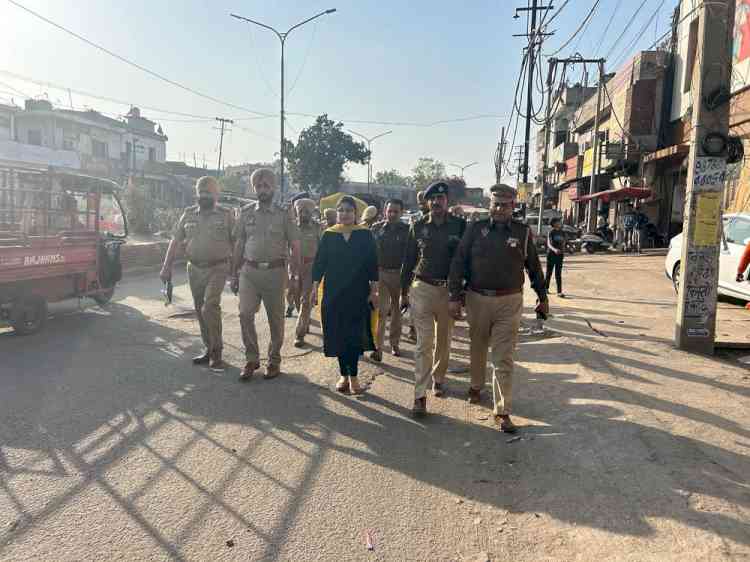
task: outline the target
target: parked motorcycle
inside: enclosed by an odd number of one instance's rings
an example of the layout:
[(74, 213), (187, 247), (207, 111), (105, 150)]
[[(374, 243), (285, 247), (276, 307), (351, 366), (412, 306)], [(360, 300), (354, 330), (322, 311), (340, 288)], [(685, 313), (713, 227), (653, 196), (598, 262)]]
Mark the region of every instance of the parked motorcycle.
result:
[(606, 251), (610, 249), (611, 243), (605, 238), (597, 234), (589, 233), (584, 235), (575, 242), (580, 246), (582, 251), (592, 254), (598, 251)]

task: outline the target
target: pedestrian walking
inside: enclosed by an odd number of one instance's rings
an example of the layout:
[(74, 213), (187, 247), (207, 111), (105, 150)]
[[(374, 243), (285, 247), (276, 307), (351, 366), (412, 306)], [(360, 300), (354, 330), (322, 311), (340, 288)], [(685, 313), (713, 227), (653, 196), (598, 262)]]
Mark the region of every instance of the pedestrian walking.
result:
[(449, 282), (451, 315), (460, 317), (462, 301), (464, 297), (470, 330), (471, 384), (468, 394), (470, 403), (477, 404), (481, 402), (481, 393), (485, 385), (488, 348), (493, 369), (492, 383), (495, 420), (500, 430), (512, 433), (516, 429), (511, 419), (512, 399), (513, 356), (517, 340), (523, 305), (524, 268), (538, 297), (537, 312), (545, 315), (549, 312), (544, 276), (529, 227), (524, 223), (511, 219), (517, 191), (504, 184), (497, 184), (491, 188), (490, 218), (473, 223), (463, 237), (451, 265)]
[(312, 307), (312, 269), (318, 247), (320, 235), (320, 226), (313, 218), (315, 203), (310, 199), (300, 199), (295, 202), (295, 208), (300, 236), (300, 251), (301, 261), (298, 276), (293, 279), (296, 286), (295, 294), (297, 294), (299, 314), (296, 325), (294, 346), (300, 348), (304, 346), (304, 339), (309, 331), (310, 316)]
[(561, 298), (565, 297), (563, 292), (562, 275), (566, 239), (560, 218), (555, 217), (550, 220), (551, 229), (548, 234), (547, 243), (546, 276), (545, 285), (548, 292), (553, 272), (554, 272), (557, 289), (557, 296)]
[[(422, 218), (426, 218), (429, 213), (429, 204), (424, 196), (426, 191), (422, 190), (417, 192), (416, 198), (419, 212), (411, 215), (410, 227), (412, 225)], [(412, 311), (409, 311), (408, 315), (406, 315), (406, 323), (409, 328), (407, 339), (416, 342), (417, 336), (412, 315)], [(404, 309), (409, 309), (408, 301), (403, 304)]]
[(204, 176), (197, 180), (195, 189), (199, 204), (186, 208), (174, 229), (172, 239), (167, 250), (160, 276), (163, 282), (171, 281), (174, 258), (182, 247), (187, 258), (187, 276), (205, 349), (204, 353), (192, 359), (194, 364), (208, 364), (213, 371), (223, 371), (225, 367), (222, 357), (223, 342), (222, 335), (221, 296), (229, 273), (233, 244), (234, 216), (231, 209), (218, 205), (219, 185), (214, 177)]
[(358, 359), (364, 352), (375, 349), (371, 327), (371, 312), (377, 305), (377, 289), (378, 273), (376, 248), (372, 234), (366, 226), (356, 224), (356, 204), (353, 198), (344, 195), (339, 201), (337, 207), (338, 224), (324, 231), (313, 265), (312, 276), (314, 283), (314, 299), (317, 299), (318, 285), (324, 279), (321, 312), (325, 356), (338, 358), (340, 374), (336, 387), (338, 391), (359, 394), (362, 390), (358, 382)]
[(636, 212), (634, 235), (635, 237), (635, 249), (640, 256), (645, 240), (646, 242), (646, 228), (649, 222), (648, 216), (639, 208)]
[(407, 304), (411, 303), (413, 321), (416, 329), (415, 374), (415, 394), (412, 414), (419, 417), (426, 415), (426, 393), (431, 380), (434, 396), (443, 397), (445, 390), (445, 378), (448, 366), (453, 319), (449, 312), (447, 280), (451, 262), (466, 227), (465, 221), (448, 214), (448, 183), (436, 180), (425, 192), (425, 200), (429, 202), (429, 213), (411, 226), (401, 278), (402, 301)]
[(235, 230), (235, 245), (233, 259), (233, 290), (239, 293), (239, 315), (246, 356), (246, 363), (239, 380), (249, 380), (260, 366), (260, 359), (255, 322), (255, 317), (262, 302), (267, 314), (270, 333), (267, 368), (263, 378), (272, 379), (280, 374), (281, 352), (284, 336), (284, 297), (287, 280), (287, 257), (291, 255), (292, 272), (296, 275), (299, 268), (299, 256), (300, 250), (299, 231), (289, 212), (272, 202), (277, 184), (273, 170), (262, 168), (252, 173), (251, 184), (258, 198), (257, 202), (243, 206)]
[(403, 202), (399, 199), (390, 199), (385, 206), (385, 212), (386, 220), (377, 223), (371, 228), (376, 244), (378, 256), (379, 280), (378, 290), (379, 300), (379, 310), (376, 340), (376, 350), (369, 356), (376, 361), (381, 361), (384, 345), (387, 316), (390, 312), (390, 331), (389, 340), (393, 356), (400, 356), (401, 319), (401, 270), (404, 260), (409, 233), (409, 226), (402, 222)]
[(624, 232), (624, 252), (632, 252), (636, 243), (636, 234), (637, 216), (632, 204), (628, 203), (627, 207), (622, 219), (622, 224)]

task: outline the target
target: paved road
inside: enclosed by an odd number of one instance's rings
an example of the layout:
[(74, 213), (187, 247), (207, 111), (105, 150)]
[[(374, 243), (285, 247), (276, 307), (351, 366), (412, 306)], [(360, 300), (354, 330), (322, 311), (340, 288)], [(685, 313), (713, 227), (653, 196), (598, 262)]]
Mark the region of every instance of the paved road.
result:
[[(487, 405), (469, 407), (464, 400), (467, 374), (454, 375), (448, 398), (428, 402), (432, 414), (423, 424), (410, 420), (412, 346), (401, 360), (387, 355), (384, 366), (365, 365), (363, 376), (373, 386), (361, 400), (334, 393), (335, 365), (318, 351), (285, 347), (284, 377), (271, 381), (236, 382), (242, 360), (234, 296), (225, 298), (227, 359), (237, 367), (221, 376), (189, 364), (189, 357), (200, 349), (195, 321), (174, 316), (158, 301), (159, 282), (145, 277), (124, 282), (118, 300), (106, 309), (59, 306), (45, 333), (26, 338), (0, 333), (0, 560), (456, 560), (488, 557), (493, 560), (595, 559), (660, 560), (750, 558), (750, 430), (750, 373), (733, 355), (715, 359), (690, 357), (670, 348), (674, 297), (661, 269), (661, 258), (593, 255), (572, 258), (566, 272), (570, 300), (554, 301), (550, 338), (524, 337), (520, 347), (515, 406), (522, 439), (512, 443), (492, 428)], [(727, 302), (721, 310), (722, 329), (747, 338), (750, 314)], [(466, 329), (456, 330), (454, 365), (467, 363)], [(365, 532), (371, 532), (375, 551), (366, 550)], [(175, 293), (187, 305), (187, 294), (182, 284)]]

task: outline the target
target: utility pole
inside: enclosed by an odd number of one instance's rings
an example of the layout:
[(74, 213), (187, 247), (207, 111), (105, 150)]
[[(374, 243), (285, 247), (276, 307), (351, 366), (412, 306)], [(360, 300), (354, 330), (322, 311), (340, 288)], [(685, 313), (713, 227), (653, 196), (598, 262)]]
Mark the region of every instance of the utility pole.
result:
[(542, 231), (544, 204), (547, 191), (547, 171), (549, 164), (549, 149), (551, 129), (552, 94), (554, 73), (557, 63), (557, 59), (550, 58), (547, 79), (546, 83), (547, 87), (547, 97), (545, 115), (543, 159), (542, 169), (540, 207), (539, 216), (537, 223), (537, 235), (541, 235)]
[(735, 0), (716, 0), (709, 3), (700, 3), (697, 16), (699, 22), (695, 64), (692, 77), (692, 116), (691, 121), (693, 136), (690, 146), (679, 280), (678, 302), (675, 331), (676, 348), (697, 353), (713, 354), (715, 341), (719, 256), (721, 244), (722, 211), (721, 207), (726, 175), (726, 148), (729, 129), (729, 94), (731, 86), (732, 40)]
[(516, 174), (521, 176), (522, 172), (522, 166), (524, 149), (524, 145), (516, 145), (516, 153), (514, 161), (515, 161)]
[(537, 12), (551, 10), (555, 6), (538, 6), (538, 0), (532, 0), (531, 6), (527, 7), (516, 8), (516, 12), (514, 18), (518, 18), (518, 11), (527, 11), (531, 12), (531, 21), (529, 34), (520, 34), (520, 36), (527, 36), (529, 39), (527, 54), (527, 80), (525, 136), (524, 152), (522, 174), (524, 183), (528, 183), (530, 140), (531, 126), (533, 107), (533, 82), (536, 58), (535, 51), (537, 44), (541, 47), (541, 41), (537, 40), (543, 36), (547, 36), (552, 34), (547, 34), (537, 33)]
[(505, 129), (504, 125), (501, 129), (500, 139), (497, 146), (494, 157), (494, 161), (496, 174), (496, 182), (498, 185), (501, 181), (503, 172), (504, 164), (504, 157), (506, 141), (505, 138)]
[(220, 131), (220, 141), (218, 158), (217, 171), (217, 177), (221, 177), (221, 169), (223, 142), (223, 137), (225, 132), (225, 128), (226, 124), (234, 124), (234, 120), (223, 118), (217, 117), (215, 118), (220, 124), (220, 128), (213, 128)]
[[(597, 192), (597, 182), (599, 171), (599, 154), (600, 150), (599, 143), (599, 130), (602, 96), (604, 86), (604, 59), (598, 60), (599, 81), (597, 91), (597, 100), (596, 111), (594, 119), (594, 128), (592, 150), (592, 165), (589, 194), (592, 195)], [(594, 231), (596, 224), (596, 202), (593, 198), (588, 201), (586, 223), (588, 231)]]

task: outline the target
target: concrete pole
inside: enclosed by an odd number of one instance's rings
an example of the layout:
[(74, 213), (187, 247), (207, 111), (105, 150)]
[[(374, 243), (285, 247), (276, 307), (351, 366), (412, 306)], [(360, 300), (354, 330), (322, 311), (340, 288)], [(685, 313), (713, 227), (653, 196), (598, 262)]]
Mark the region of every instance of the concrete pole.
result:
[(530, 8), (531, 14), (531, 25), (529, 35), (530, 39), (528, 49), (528, 63), (526, 109), (525, 138), (522, 175), (524, 183), (528, 183), (529, 160), (530, 146), (530, 131), (533, 109), (533, 87), (535, 66), (536, 26), (538, 6), (537, 0), (532, 0), (532, 4)]
[[(604, 60), (598, 61), (599, 77), (599, 82), (597, 90), (597, 101), (594, 126), (594, 132), (592, 148), (592, 169), (590, 179), (590, 185), (589, 194), (593, 195), (596, 191), (599, 171), (598, 166), (599, 140), (598, 135), (599, 131), (602, 95), (604, 84)], [(596, 225), (596, 200), (592, 198), (587, 204), (586, 225), (587, 231), (593, 232)]]
[(547, 185), (547, 177), (546, 173), (549, 165), (549, 147), (551, 132), (551, 119), (553, 79), (553, 73), (557, 63), (557, 59), (551, 58), (549, 62), (547, 81), (547, 96), (545, 122), (545, 128), (543, 154), (542, 179), (539, 215), (537, 227), (537, 236), (541, 235), (542, 231), (544, 204)]
[(679, 288), (675, 332), (675, 344), (678, 349), (711, 355), (714, 351), (719, 267), (719, 256), (721, 249), (722, 204), (726, 173), (726, 151), (717, 151), (710, 146), (716, 143), (705, 143), (708, 134), (715, 139), (727, 138), (729, 130), (729, 99), (714, 101), (716, 92), (729, 92), (731, 87), (731, 73), (735, 0), (715, 0), (700, 4), (698, 16), (699, 24), (695, 63), (692, 79), (692, 116), (691, 121), (693, 136), (690, 146), (680, 266)]

